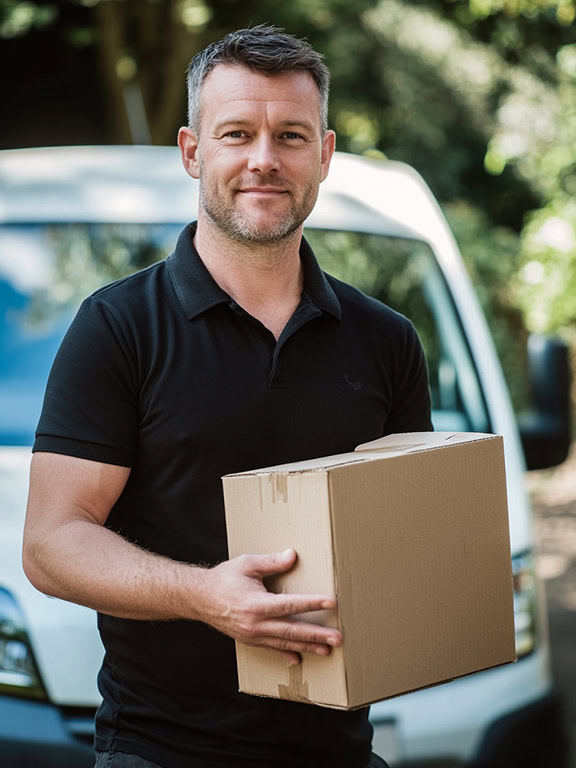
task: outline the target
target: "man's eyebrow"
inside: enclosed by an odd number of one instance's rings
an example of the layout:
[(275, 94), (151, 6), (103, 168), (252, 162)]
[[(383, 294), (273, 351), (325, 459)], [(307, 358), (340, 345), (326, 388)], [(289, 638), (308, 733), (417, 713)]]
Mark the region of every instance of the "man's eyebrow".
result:
[(219, 131), (228, 126), (249, 126), (251, 122), (245, 119), (226, 118), (215, 125), (214, 131)]
[[(239, 118), (226, 118), (216, 124), (213, 131), (218, 132), (227, 127), (248, 127), (252, 124), (250, 120)], [(284, 128), (292, 128), (297, 127), (309, 131), (314, 131), (314, 127), (312, 123), (306, 120), (284, 120), (279, 123), (280, 126)]]
[(312, 123), (308, 121), (304, 120), (286, 120), (279, 123), (284, 127), (299, 127), (309, 131), (313, 131), (314, 127)]

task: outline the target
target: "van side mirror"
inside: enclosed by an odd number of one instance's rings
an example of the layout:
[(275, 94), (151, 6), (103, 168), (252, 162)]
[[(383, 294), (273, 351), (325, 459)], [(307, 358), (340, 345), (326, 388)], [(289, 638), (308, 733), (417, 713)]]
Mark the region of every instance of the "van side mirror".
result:
[(555, 466), (563, 462), (568, 454), (571, 442), (571, 376), (569, 350), (566, 344), (559, 339), (540, 335), (532, 334), (528, 340), (528, 373), (533, 405), (532, 409), (519, 417), (519, 426), (528, 470), (543, 469)]

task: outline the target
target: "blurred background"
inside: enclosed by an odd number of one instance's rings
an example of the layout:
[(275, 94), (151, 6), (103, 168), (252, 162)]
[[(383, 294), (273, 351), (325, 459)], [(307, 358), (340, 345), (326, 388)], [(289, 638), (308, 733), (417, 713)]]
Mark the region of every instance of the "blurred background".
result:
[[(1, 109), (0, 148), (81, 144), (174, 144), (178, 127), (185, 123), (185, 69), (190, 58), (208, 43), (237, 28), (268, 21), (308, 41), (325, 56), (333, 77), (330, 116), (340, 150), (403, 161), (417, 167), (440, 201), (453, 228), (487, 316), (517, 410), (529, 408), (525, 353), (529, 332), (557, 334), (576, 351), (576, 3), (572, 0), (295, 0), (68, 0), (57, 2), (20, 2), (0, 0)], [(576, 485), (575, 453), (557, 470), (528, 474), (527, 481), (535, 503), (540, 569), (547, 583), (555, 670), (559, 686), (568, 699), (568, 717), (576, 730)]]
[(458, 239), (488, 317), (517, 408), (526, 406), (524, 359), (528, 331), (558, 333), (574, 346), (576, 335), (576, 11), (574, 0), (295, 0), (69, 0), (57, 2), (23, 2), (0, 0), (1, 103), (0, 148), (78, 144), (174, 144), (178, 127), (185, 123), (184, 71), (191, 56), (232, 29), (262, 22), (274, 23), (307, 40), (324, 54), (333, 75), (330, 122), (337, 132), (339, 150), (406, 161), (417, 168), (442, 203)]

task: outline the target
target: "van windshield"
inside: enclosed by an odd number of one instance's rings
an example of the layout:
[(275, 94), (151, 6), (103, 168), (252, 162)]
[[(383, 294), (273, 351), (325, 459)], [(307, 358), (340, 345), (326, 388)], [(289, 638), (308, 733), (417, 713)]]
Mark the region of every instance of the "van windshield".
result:
[(82, 299), (101, 286), (127, 275), (167, 256), (172, 250), (181, 227), (177, 225), (125, 224), (17, 224), (0, 226), (0, 445), (31, 445), (41, 408), (44, 389), (52, 361), (62, 338)]
[[(172, 250), (181, 228), (180, 224), (7, 224), (0, 226), (0, 445), (31, 445), (42, 402), (42, 398), (51, 363), (60, 342), (81, 300), (97, 288), (166, 257)], [(383, 301), (413, 321), (424, 344), (429, 364), (435, 429), (449, 431), (490, 431), (485, 406), (474, 365), (447, 287), (431, 250), (422, 242), (371, 234), (307, 229), (306, 234), (324, 270)]]

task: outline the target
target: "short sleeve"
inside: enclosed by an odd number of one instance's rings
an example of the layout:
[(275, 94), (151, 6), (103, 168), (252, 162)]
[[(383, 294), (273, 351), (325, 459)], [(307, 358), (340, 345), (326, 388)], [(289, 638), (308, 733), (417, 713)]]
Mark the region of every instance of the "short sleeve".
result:
[(407, 432), (416, 432), (433, 431), (431, 416), (431, 401), (429, 385), (428, 370), (423, 348), (417, 333), (411, 322), (407, 321), (405, 327), (405, 336), (396, 376), (392, 408), (385, 425), (387, 434), (397, 434)]
[(133, 338), (115, 309), (107, 305), (95, 296), (84, 301), (64, 338), (54, 361), (48, 380), (33, 451), (58, 453), (123, 466), (131, 467), (136, 453), (138, 436), (138, 386), (136, 345)]

